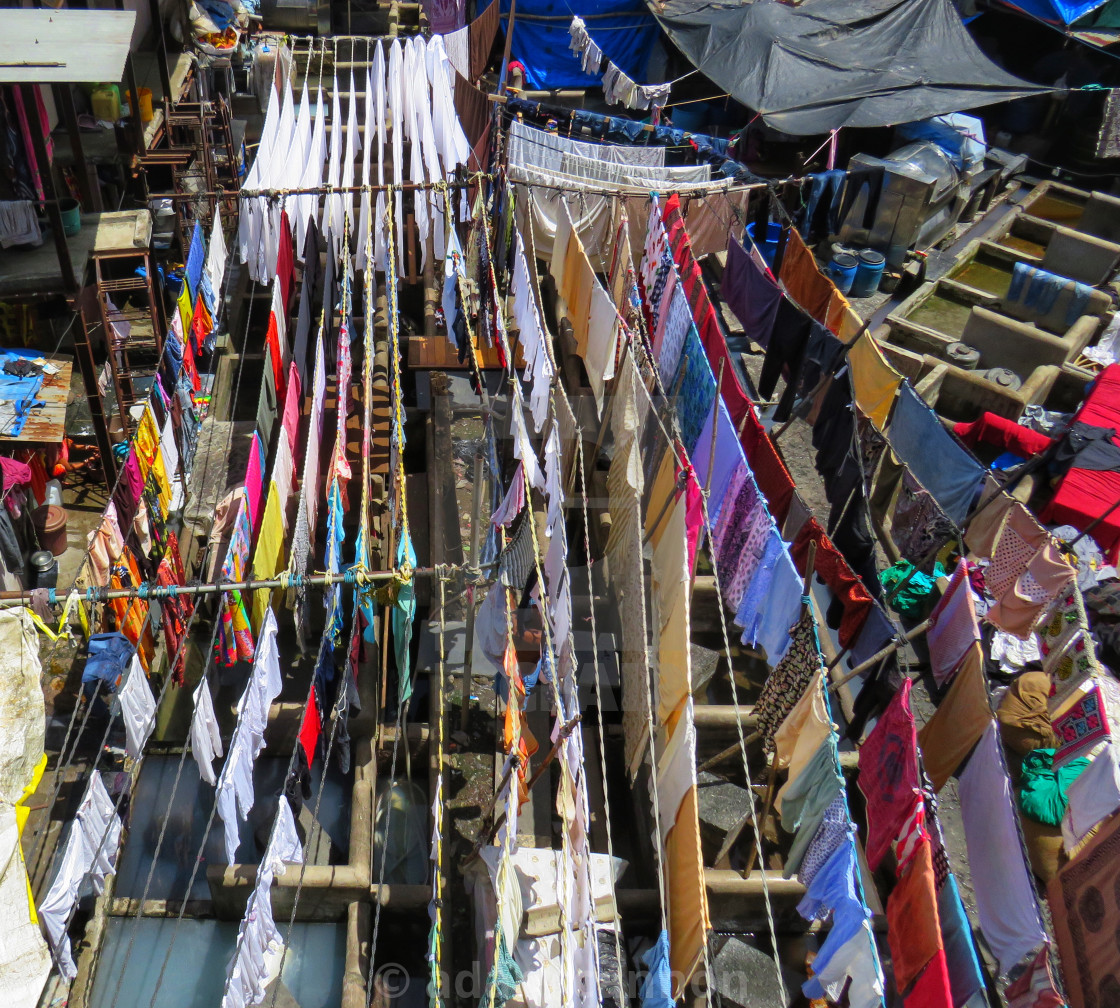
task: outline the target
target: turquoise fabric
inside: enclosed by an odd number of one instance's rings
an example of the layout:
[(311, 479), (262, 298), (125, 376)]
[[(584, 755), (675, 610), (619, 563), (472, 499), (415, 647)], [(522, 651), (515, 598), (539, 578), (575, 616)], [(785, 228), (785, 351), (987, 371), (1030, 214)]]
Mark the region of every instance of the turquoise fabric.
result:
[(1024, 758), (1019, 790), (1020, 807), (1025, 815), (1038, 822), (1052, 826), (1059, 826), (1068, 804), (1067, 790), (1090, 763), (1086, 758), (1077, 759), (1063, 765), (1055, 772), (1053, 767), (1054, 749), (1035, 749)]

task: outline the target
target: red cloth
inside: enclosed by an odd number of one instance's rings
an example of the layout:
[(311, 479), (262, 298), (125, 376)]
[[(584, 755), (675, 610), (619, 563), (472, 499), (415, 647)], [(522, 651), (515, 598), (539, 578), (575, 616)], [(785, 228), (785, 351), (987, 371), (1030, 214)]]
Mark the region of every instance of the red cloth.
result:
[(954, 1008), (947, 967), (945, 951), (940, 949), (928, 964), (908, 995), (903, 998), (905, 1008)]
[(691, 464), (686, 463), (687, 477), (685, 488), (686, 518), (686, 528), (689, 570), (690, 577), (695, 576), (695, 562), (697, 549), (704, 520), (702, 493), (694, 470)]
[(286, 211), (282, 211), (281, 218), (276, 271), (276, 279), (280, 286), (281, 299), (284, 309), (286, 322), (289, 312), (290, 298), (294, 276), (294, 260), (291, 228)]
[(810, 542), (817, 542), (817, 550), (814, 562), (814, 569), (843, 607), (843, 617), (838, 632), (841, 647), (849, 648), (858, 635), (873, 604), (873, 599), (858, 577), (852, 572), (846, 561), (825, 533), (816, 518), (810, 517), (801, 528), (794, 540), (791, 550), (792, 557), (800, 573), (804, 576)]
[(1053, 439), (993, 413), (985, 412), (980, 419), (970, 423), (958, 423), (954, 425), (954, 432), (967, 447), (973, 448), (982, 443), (1003, 451), (1012, 452), (1025, 458), (1029, 458), (1046, 450), (1051, 446)]
[(266, 336), (267, 344), (269, 348), (271, 360), (274, 386), (277, 402), (283, 402), (286, 388), (283, 370), (283, 359), (279, 342), (278, 323), (274, 313), (270, 313)]
[[(1083, 531), (1120, 498), (1120, 472), (1099, 471), (1071, 468), (1062, 479), (1052, 500), (1039, 516), (1044, 524), (1068, 524)], [(1112, 364), (1100, 374), (1074, 420), (1096, 426), (1120, 429), (1120, 364)], [(1120, 507), (1093, 529), (1092, 536), (1112, 564), (1120, 564)], [(1120, 435), (1112, 441), (1120, 445)]]
[(29, 465), (9, 457), (0, 457), (0, 487), (5, 494), (11, 487), (30, 483), (32, 479), (32, 470)]
[(298, 737), (307, 758), (308, 766), (313, 765), (322, 727), (314, 686), (312, 686), (311, 695), (305, 710)]
[(771, 513), (779, 524), (785, 521), (795, 489), (794, 482), (752, 407), (746, 415), (741, 440), (748, 462), (758, 484), (767, 500)]
[(861, 747), (859, 753), (859, 787), (866, 800), (867, 831), (866, 854), (870, 870), (876, 870), (902, 829), (914, 806), (914, 796), (920, 793), (917, 763), (917, 740), (914, 716), (910, 707), (911, 679), (904, 679), (900, 688)]

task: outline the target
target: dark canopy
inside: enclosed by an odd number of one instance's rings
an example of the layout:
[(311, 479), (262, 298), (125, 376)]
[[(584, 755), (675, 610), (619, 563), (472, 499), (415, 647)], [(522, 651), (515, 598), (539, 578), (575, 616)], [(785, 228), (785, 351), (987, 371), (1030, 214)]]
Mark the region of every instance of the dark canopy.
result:
[(675, 44), (707, 76), (743, 104), (761, 113), (768, 125), (794, 135), (817, 134), (844, 126), (874, 127), (886, 126), (1041, 93), (1047, 90), (1007, 74), (984, 56), (964, 27), (950, 0), (808, 0), (796, 6), (774, 0), (715, 5), (707, 0), (650, 0), (651, 8)]

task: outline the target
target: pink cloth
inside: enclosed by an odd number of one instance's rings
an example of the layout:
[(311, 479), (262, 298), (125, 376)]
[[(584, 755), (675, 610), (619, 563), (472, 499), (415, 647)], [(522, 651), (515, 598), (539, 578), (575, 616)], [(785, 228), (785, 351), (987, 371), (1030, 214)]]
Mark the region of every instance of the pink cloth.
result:
[(523, 464), (519, 462), (513, 475), (509, 489), (505, 496), (491, 516), (491, 522), (496, 526), (507, 527), (521, 511), (525, 503), (525, 481)]
[(866, 851), (870, 869), (875, 870), (901, 833), (914, 808), (914, 796), (920, 794), (917, 761), (917, 741), (915, 721), (910, 705), (911, 680), (906, 679), (861, 747), (859, 754), (859, 787), (865, 797), (868, 828)]
[(31, 483), (32, 473), (29, 465), (7, 457), (0, 457), (0, 492), (5, 493), (14, 486)]
[(933, 675), (938, 684), (942, 685), (950, 679), (974, 642), (979, 640), (979, 631), (973, 598), (969, 581), (967, 563), (961, 558), (943, 595), (930, 615), (934, 622), (927, 634)]
[(689, 574), (692, 578), (695, 573), (695, 560), (703, 523), (703, 512), (702, 493), (697, 480), (695, 472), (692, 467), (688, 464), (688, 475), (685, 492), (686, 508), (686, 515), (685, 519), (688, 551)]
[(251, 443), (245, 481), (247, 499), (251, 528), (255, 531), (258, 527), (258, 517), (262, 496), (263, 486), (264, 452), (259, 433), (254, 432)]
[(282, 419), (282, 428), (287, 437), (293, 458), (297, 457), (296, 453), (302, 396), (301, 384), (297, 364), (293, 361), (290, 365), (285, 395)]

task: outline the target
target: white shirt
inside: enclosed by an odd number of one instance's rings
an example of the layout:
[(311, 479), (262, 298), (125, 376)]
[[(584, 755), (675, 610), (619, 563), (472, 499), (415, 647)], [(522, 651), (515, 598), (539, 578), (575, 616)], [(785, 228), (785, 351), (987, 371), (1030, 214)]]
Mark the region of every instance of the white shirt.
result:
[(134, 654), (129, 672), (117, 695), (119, 700), (126, 734), (126, 746), (129, 756), (133, 759), (139, 759), (153, 728), (156, 714), (156, 703), (138, 655)]
[(223, 749), (219, 727), (215, 714), (211, 695), (207, 681), (203, 679), (193, 693), (195, 706), (191, 724), (191, 750), (199, 768), (200, 777), (213, 787), (216, 781), (212, 761), (223, 754)]

